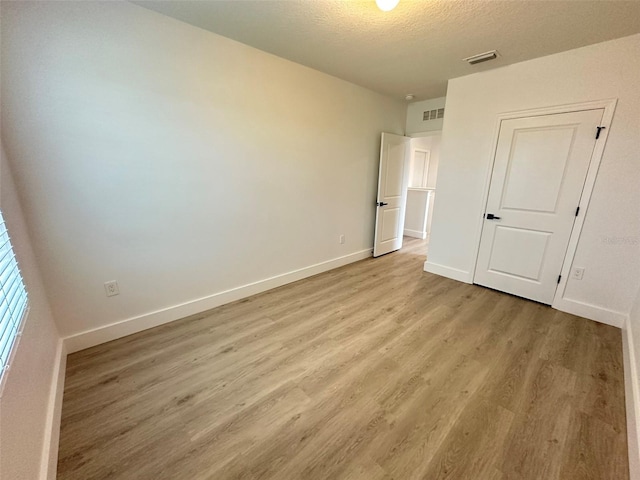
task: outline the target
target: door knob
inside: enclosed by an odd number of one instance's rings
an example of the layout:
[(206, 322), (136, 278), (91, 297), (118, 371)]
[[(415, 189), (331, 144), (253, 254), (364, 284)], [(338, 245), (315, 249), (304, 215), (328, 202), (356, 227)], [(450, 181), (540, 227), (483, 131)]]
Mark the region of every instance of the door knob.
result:
[(487, 213), (489, 214), (486, 214), (486, 219), (491, 220), (498, 220), (502, 218), (491, 213)]
[(382, 202), (377, 202), (377, 206), (381, 207), (384, 206), (388, 205), (388, 203)]

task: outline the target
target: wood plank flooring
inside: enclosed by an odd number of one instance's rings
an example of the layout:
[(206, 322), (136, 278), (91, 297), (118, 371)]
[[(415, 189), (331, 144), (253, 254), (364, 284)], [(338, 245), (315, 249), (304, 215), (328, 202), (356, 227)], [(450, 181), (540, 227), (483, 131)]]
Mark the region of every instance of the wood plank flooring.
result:
[(621, 331), (508, 295), (423, 272), (423, 243), (409, 238), (403, 250), (377, 259), (369, 259), (197, 315), (68, 356), (58, 466), (59, 480), (76, 479), (398, 479), (515, 480), (628, 479), (621, 339)]

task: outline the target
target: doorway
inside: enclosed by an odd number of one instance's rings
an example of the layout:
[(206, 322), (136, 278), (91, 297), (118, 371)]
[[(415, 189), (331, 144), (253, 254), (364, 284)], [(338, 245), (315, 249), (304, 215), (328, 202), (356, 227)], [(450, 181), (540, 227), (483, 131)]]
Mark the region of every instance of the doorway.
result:
[(551, 305), (560, 282), (565, 258), (579, 211), (579, 207), (605, 111), (604, 107), (582, 110), (505, 119), (501, 120), (486, 206), (474, 278), (474, 283)]
[(425, 245), (428, 244), (434, 200), (440, 149), (441, 131), (434, 131), (415, 134), (411, 137), (383, 133), (381, 141), (375, 232), (373, 257), (377, 257), (402, 248), (404, 236), (421, 239)]
[(440, 155), (441, 131), (433, 131), (411, 135), (409, 143), (410, 156), (409, 165), (409, 178), (407, 196), (407, 204), (405, 214), (404, 236), (425, 240), (425, 246), (428, 246), (431, 227), (431, 222), (435, 200), (436, 192), (437, 174)]

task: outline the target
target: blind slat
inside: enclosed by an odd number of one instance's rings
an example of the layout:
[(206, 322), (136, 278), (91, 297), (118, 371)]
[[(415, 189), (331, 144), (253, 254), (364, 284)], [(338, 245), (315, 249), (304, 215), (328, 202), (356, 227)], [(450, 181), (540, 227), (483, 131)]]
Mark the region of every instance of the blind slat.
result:
[(22, 281), (18, 273), (16, 272), (11, 275), (11, 276), (6, 284), (6, 288), (3, 284), (2, 292), (3, 290), (10, 306), (11, 307), (17, 294), (18, 298), (20, 293), (23, 290)]
[(22, 322), (27, 308), (28, 299), (24, 284), (4, 221), (0, 211), (0, 382), (7, 370), (12, 351), (20, 331)]
[(0, 285), (4, 285), (4, 282), (9, 274), (16, 269), (17, 269), (17, 265), (15, 261), (15, 255), (12, 250), (7, 256), (8, 258), (0, 263)]
[[(14, 329), (15, 325), (10, 321), (6, 322), (4, 322), (0, 327), (0, 339), (4, 339), (5, 337), (9, 335), (10, 330)], [(1, 344), (2, 340), (0, 340)]]
[(16, 329), (12, 326), (5, 331), (0, 339), (0, 361), (3, 366), (7, 365), (12, 346), (16, 336)]

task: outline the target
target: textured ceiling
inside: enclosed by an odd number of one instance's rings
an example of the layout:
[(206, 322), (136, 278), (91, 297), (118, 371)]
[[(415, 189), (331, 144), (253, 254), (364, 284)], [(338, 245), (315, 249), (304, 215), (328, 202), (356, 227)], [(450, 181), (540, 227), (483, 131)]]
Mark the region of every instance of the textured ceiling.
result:
[[(640, 1), (517, 1), (466, 0), (462, 1), (421, 0), (400, 0), (399, 6), (391, 12), (381, 12), (372, 0), (336, 0), (226, 1), (153, 0), (132, 2), (139, 5), (274, 54), (388, 95), (400, 97), (412, 92), (418, 100), (445, 95), (448, 79), (640, 32)], [(496, 48), (501, 56), (497, 60), (474, 66), (461, 62), (462, 58)]]

